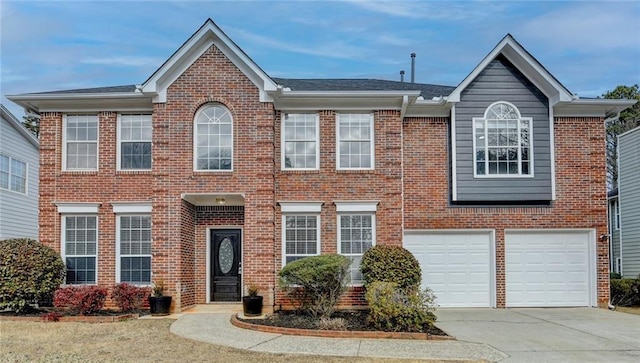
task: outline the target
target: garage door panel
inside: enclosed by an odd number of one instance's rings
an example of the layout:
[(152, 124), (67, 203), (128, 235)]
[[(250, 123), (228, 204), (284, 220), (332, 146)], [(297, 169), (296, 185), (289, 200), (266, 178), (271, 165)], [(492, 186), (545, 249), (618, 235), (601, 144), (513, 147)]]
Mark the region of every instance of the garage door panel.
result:
[(423, 285), (432, 289), (437, 297), (436, 303), (443, 307), (491, 307), (491, 234), (487, 232), (480, 233), (468, 232), (463, 233), (455, 232), (426, 232), (422, 234), (405, 234), (404, 246), (413, 253), (420, 263), (423, 277)]
[(515, 232), (505, 231), (505, 261), (506, 305), (510, 307), (555, 306), (589, 306), (589, 251), (590, 235), (588, 231), (519, 231)]

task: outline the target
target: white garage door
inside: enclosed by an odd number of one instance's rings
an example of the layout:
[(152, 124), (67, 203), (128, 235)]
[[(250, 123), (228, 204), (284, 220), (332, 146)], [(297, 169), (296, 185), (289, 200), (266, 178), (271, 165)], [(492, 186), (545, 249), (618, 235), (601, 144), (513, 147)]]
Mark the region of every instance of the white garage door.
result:
[(588, 306), (593, 305), (591, 298), (595, 277), (591, 274), (594, 273), (595, 263), (590, 263), (594, 248), (593, 231), (558, 230), (550, 231), (507, 231), (505, 233), (505, 249), (506, 307), (517, 307)]
[(404, 236), (404, 247), (413, 253), (421, 265), (423, 285), (432, 289), (437, 297), (437, 304), (442, 307), (491, 307), (493, 294), (492, 287), (492, 245), (493, 235), (491, 231), (427, 231), (413, 232), (407, 231)]

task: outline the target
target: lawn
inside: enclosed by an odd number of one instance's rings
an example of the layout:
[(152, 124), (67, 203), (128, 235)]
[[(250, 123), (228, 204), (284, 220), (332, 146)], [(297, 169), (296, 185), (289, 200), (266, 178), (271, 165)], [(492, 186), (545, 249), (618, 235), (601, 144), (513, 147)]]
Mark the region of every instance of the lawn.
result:
[(640, 307), (637, 306), (633, 307), (623, 307), (619, 306), (617, 307), (616, 308), (616, 312), (617, 311), (630, 314), (639, 315), (640, 315)]
[(174, 335), (169, 332), (169, 327), (173, 320), (169, 319), (151, 319), (147, 320), (133, 320), (117, 323), (107, 323), (97, 324), (62, 322), (30, 322), (0, 321), (0, 362), (206, 362), (267, 362), (271, 363), (282, 362), (301, 362), (305, 363), (320, 362), (410, 362), (405, 360), (316, 356), (258, 353), (194, 341)]

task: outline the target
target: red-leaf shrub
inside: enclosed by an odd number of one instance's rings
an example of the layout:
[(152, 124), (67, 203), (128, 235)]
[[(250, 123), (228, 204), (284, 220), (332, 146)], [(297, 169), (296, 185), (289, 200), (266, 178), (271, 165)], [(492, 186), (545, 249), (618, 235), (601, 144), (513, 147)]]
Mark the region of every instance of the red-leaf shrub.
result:
[(54, 295), (54, 307), (66, 308), (83, 315), (95, 314), (103, 308), (107, 295), (107, 291), (105, 288), (94, 286), (82, 285), (84, 286), (74, 286), (64, 287), (57, 290)]
[(146, 298), (150, 293), (150, 289), (147, 287), (140, 287), (126, 283), (115, 284), (112, 292), (111, 297), (118, 308), (123, 312), (132, 313), (139, 312), (148, 306), (148, 301)]

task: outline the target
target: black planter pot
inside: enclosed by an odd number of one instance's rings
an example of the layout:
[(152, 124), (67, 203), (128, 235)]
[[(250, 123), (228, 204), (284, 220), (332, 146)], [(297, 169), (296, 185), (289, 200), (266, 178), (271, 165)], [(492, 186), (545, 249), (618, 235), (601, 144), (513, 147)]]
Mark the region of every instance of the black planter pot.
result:
[(263, 296), (242, 296), (243, 307), (243, 311), (245, 316), (258, 316), (262, 315)]
[(151, 296), (147, 299), (149, 300), (150, 312), (153, 315), (169, 315), (172, 298), (171, 296), (161, 296), (157, 297)]

